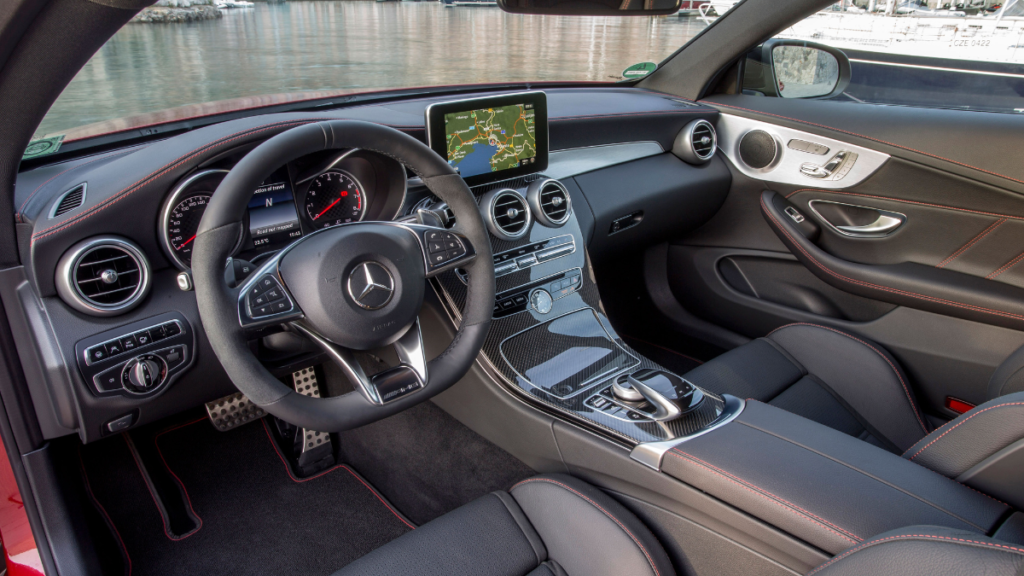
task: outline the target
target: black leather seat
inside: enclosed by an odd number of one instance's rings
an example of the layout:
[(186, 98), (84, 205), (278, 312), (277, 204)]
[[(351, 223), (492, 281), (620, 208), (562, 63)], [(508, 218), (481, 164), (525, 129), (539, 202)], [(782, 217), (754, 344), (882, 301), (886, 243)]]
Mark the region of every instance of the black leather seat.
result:
[[(671, 576), (676, 573), (665, 551), (648, 529), (623, 506), (593, 486), (566, 475), (542, 475), (520, 482), (508, 492), (495, 492), (471, 502), (404, 535), (336, 572), (333, 576), (621, 576)], [(965, 576), (985, 573), (990, 576), (1020, 576), (1024, 560), (1024, 548), (969, 532), (931, 526), (916, 526), (879, 535), (842, 552), (810, 573), (820, 576), (874, 576), (880, 574), (899, 574), (903, 576)]]
[(591, 575), (671, 576), (675, 573), (666, 553), (650, 531), (623, 506), (593, 486), (566, 475), (543, 475), (520, 482), (508, 492), (495, 492), (480, 498), (428, 523), (365, 556), (342, 569), (334, 576), (434, 576), (532, 576)]
[(918, 405), (908, 380), (896, 360), (877, 344), (833, 328), (809, 324), (791, 324), (718, 357), (685, 374), (685, 378), (706, 389), (747, 399), (755, 399), (797, 414), (897, 453), (902, 453), (932, 431)]

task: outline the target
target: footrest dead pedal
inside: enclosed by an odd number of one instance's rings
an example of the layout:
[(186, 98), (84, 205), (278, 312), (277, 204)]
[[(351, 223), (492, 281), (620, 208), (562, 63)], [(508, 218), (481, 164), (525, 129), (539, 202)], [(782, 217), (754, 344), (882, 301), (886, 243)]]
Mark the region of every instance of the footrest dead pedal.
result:
[(211, 422), (218, 431), (228, 431), (246, 423), (258, 420), (265, 415), (265, 411), (253, 403), (243, 394), (239, 392), (205, 404), (205, 406)]

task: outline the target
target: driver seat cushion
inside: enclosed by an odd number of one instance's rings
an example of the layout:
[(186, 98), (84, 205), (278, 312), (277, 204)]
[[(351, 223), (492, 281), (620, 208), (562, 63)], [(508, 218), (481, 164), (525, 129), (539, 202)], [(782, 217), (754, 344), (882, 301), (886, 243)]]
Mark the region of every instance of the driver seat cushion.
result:
[(495, 492), (479, 498), (404, 535), (341, 569), (333, 576), (464, 576), (541, 576), (592, 575), (671, 576), (675, 574), (668, 556), (649, 529), (619, 503), (595, 487), (567, 475), (552, 474), (533, 477), (517, 484), (508, 492)]
[(903, 452), (930, 432), (928, 423), (918, 405), (908, 379), (895, 359), (880, 346), (864, 338), (830, 327), (806, 323), (785, 326), (722, 355), (687, 373), (684, 377), (692, 383), (716, 393), (757, 400), (812, 420), (898, 454)]

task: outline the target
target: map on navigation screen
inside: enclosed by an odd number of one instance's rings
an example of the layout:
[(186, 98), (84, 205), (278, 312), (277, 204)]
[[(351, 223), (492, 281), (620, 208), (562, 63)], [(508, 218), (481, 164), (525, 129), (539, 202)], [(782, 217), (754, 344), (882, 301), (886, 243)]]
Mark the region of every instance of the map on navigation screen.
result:
[(528, 165), (536, 161), (535, 112), (531, 103), (444, 114), (448, 163), (466, 177)]

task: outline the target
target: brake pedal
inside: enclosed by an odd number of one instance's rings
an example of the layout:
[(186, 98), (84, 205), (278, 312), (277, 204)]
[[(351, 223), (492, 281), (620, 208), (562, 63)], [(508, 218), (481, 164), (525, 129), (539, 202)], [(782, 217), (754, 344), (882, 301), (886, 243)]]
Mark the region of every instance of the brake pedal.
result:
[(243, 394), (239, 392), (207, 403), (205, 406), (211, 422), (218, 431), (224, 432), (250, 422), (258, 420), (265, 415), (265, 411), (253, 403)]

